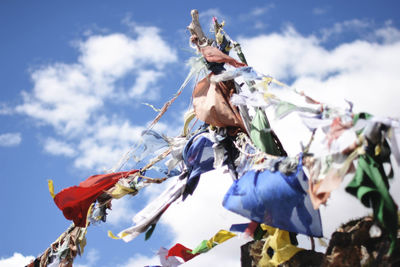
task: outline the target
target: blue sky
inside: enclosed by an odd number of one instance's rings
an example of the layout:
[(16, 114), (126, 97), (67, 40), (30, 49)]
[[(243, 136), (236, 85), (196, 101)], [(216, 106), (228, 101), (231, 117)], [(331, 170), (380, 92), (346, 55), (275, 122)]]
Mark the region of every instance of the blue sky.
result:
[[(156, 114), (152, 109), (142, 104), (146, 102), (158, 107), (172, 97), (185, 78), (189, 70), (185, 62), (195, 54), (188, 41), (189, 34), (185, 27), (190, 23), (190, 9), (199, 9), (202, 26), (206, 31), (213, 15), (226, 22), (225, 29), (232, 38), (240, 42), (250, 65), (298, 88), (307, 89), (318, 98), (336, 103), (345, 97), (352, 100), (357, 108), (385, 116), (400, 117), (397, 101), (399, 95), (400, 34), (399, 5), (396, 1), (161, 1), (19, 1), (3, 0), (0, 4), (0, 70), (0, 176), (4, 186), (0, 198), (3, 205), (0, 225), (3, 230), (0, 246), (0, 267), (19, 257), (26, 262), (28, 256), (36, 256), (45, 250), (69, 225), (50, 197), (47, 187), (47, 179), (54, 179), (56, 193), (63, 188), (77, 184), (90, 175), (101, 173), (115, 165), (124, 153), (137, 142), (141, 131)], [(200, 224), (205, 215), (192, 209), (191, 214), (177, 214), (175, 227), (171, 215), (157, 227), (153, 237), (147, 242), (142, 235), (130, 243), (112, 240), (106, 236), (107, 230), (118, 231), (130, 225), (130, 218), (163, 188), (147, 189), (136, 197), (121, 200), (115, 206), (109, 222), (88, 228), (86, 253), (75, 261), (82, 266), (137, 266), (141, 261), (153, 264), (153, 256), (160, 246), (170, 247), (175, 241), (195, 244), (211, 236), (213, 232), (185, 237), (186, 230), (180, 235), (177, 227), (188, 216)], [(188, 86), (156, 127), (158, 131), (171, 135), (179, 134), (183, 114), (189, 106), (193, 83)], [(297, 143), (288, 137), (284, 137), (295, 152)]]

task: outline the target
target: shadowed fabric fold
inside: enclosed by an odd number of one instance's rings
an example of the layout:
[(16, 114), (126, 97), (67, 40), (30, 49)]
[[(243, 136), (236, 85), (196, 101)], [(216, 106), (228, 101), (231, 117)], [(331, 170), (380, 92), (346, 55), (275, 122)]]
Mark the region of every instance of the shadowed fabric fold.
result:
[(262, 171), (247, 171), (240, 179), (235, 181), (226, 194), (223, 201), (223, 206), (229, 210), (257, 222), (261, 223), (291, 232), (300, 233), (311, 236), (322, 237), (322, 228), (319, 210), (314, 210), (309, 196), (303, 189), (301, 183), (307, 184), (307, 178), (302, 170), (301, 157), (296, 172), (289, 174), (284, 174), (278, 171), (272, 172), (268, 170)]
[(246, 133), (245, 127), (237, 107), (230, 103), (230, 98), (234, 92), (235, 88), (235, 84), (233, 80), (215, 83), (210, 81), (212, 73), (198, 83), (193, 91), (193, 106), (197, 118), (211, 125), (221, 127), (237, 127)]

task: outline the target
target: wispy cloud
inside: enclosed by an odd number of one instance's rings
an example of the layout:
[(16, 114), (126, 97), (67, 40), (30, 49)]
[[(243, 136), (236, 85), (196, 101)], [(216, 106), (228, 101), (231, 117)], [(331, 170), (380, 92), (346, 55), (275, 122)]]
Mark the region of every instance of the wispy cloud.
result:
[(260, 21), (256, 21), (255, 23), (254, 21), (254, 28), (260, 30), (267, 28), (267, 25), (264, 23)]
[(353, 19), (351, 20), (347, 20), (342, 22), (338, 22), (333, 25), (333, 26), (329, 28), (325, 28), (320, 31), (321, 33), (321, 41), (326, 41), (330, 38), (334, 36), (339, 36), (344, 33), (348, 32), (355, 33), (359, 35), (368, 31), (366, 30), (371, 30), (374, 26), (374, 22), (367, 20)]
[(11, 107), (8, 105), (4, 103), (0, 103), (0, 115), (11, 115), (15, 113), (15, 111), (13, 107)]
[(257, 7), (252, 9), (249, 15), (253, 17), (256, 16), (261, 16), (265, 14), (275, 8), (275, 4), (271, 3), (265, 6), (259, 7)]
[(108, 105), (123, 104), (129, 99), (136, 104), (142, 100), (155, 100), (161, 87), (159, 83), (163, 76), (163, 71), (167, 64), (174, 63), (177, 59), (176, 51), (162, 39), (159, 29), (154, 27), (143, 27), (130, 23), (136, 38), (120, 33), (116, 33), (101, 35), (92, 35), (81, 41), (74, 43), (80, 54), (75, 63), (67, 63), (59, 62), (32, 70), (31, 74), (33, 89), (22, 93), (23, 103), (16, 107), (16, 111), (32, 118), (40, 125), (52, 126), (57, 137), (45, 140), (44, 147), (45, 151), (54, 155), (60, 155), (75, 157), (75, 166), (79, 168), (100, 169), (109, 167), (119, 159), (140, 136), (143, 127), (132, 125), (129, 119), (117, 113), (106, 112)]
[(160, 264), (159, 257), (157, 256), (149, 257), (138, 254), (134, 254), (133, 257), (130, 258), (123, 263), (124, 264), (117, 265), (117, 267), (135, 267), (152, 266), (156, 266)]
[(249, 11), (245, 11), (241, 14), (239, 16), (239, 20), (244, 21), (252, 21), (261, 19), (262, 17), (263, 16), (269, 12), (270, 12), (275, 8), (275, 4), (271, 3), (269, 4), (264, 6), (260, 6), (253, 8)]
[(213, 17), (216, 17), (221, 20), (221, 19), (226, 16), (218, 9), (216, 8), (209, 8), (211, 9), (203, 10), (199, 10), (199, 19), (203, 20), (205, 19), (209, 19)]
[(107, 218), (107, 223), (109, 223), (112, 225), (117, 226), (121, 224), (121, 223), (128, 222), (131, 220), (133, 214), (135, 214), (134, 210), (130, 207), (132, 202), (130, 198), (129, 200), (129, 197), (119, 199), (115, 200), (112, 201), (112, 205), (111, 209), (108, 213)]
[(327, 13), (328, 9), (329, 8), (320, 7), (316, 7), (312, 9), (312, 13), (315, 15), (323, 15)]
[[(97, 262), (99, 261), (100, 257), (100, 256), (99, 252), (95, 249), (90, 249), (86, 252), (85, 250), (85, 259), (83, 259), (87, 262), (84, 264), (79, 264), (81, 263), (75, 264), (73, 265), (76, 267), (91, 267), (98, 266)], [(79, 261), (81, 261), (80, 259)]]
[[(250, 64), (263, 73), (272, 75), (278, 79), (285, 80), (292, 80), (295, 87), (304, 90), (310, 90), (323, 100), (334, 105), (344, 102), (344, 98), (353, 101), (356, 107), (362, 110), (368, 110), (373, 113), (389, 116), (400, 116), (394, 99), (400, 96), (394, 85), (399, 83), (400, 79), (396, 71), (400, 66), (400, 42), (388, 43), (381, 44), (364, 40), (358, 40), (348, 43), (343, 43), (329, 51), (320, 44), (320, 40), (315, 36), (302, 36), (293, 28), (289, 27), (280, 34), (272, 34), (239, 40)], [(399, 29), (390, 28), (396, 34), (400, 33)], [(389, 27), (384, 27), (379, 31), (387, 31)], [(374, 96), (374, 100), (372, 105), (370, 96)], [(268, 47), (268, 49), (262, 49), (258, 47)]]
[(21, 143), (22, 140), (21, 135), (20, 133), (6, 133), (4, 134), (0, 134), (0, 146), (8, 147), (17, 146)]
[(391, 24), (393, 24), (391, 20), (389, 20), (385, 22), (385, 27), (379, 28), (377, 29), (371, 34), (369, 36), (372, 41), (377, 40), (377, 41), (381, 41), (384, 43), (390, 44), (391, 43), (395, 43), (400, 41), (400, 31)]
[[(156, 99), (159, 95), (157, 93), (158, 90), (154, 87), (157, 82), (159, 78), (163, 76), (163, 72), (159, 71), (150, 70), (146, 70), (144, 71), (140, 71), (134, 85), (133, 86), (130, 91), (129, 94), (130, 97), (143, 96), (143, 99), (147, 99), (152, 100)], [(148, 92), (147, 88), (152, 88), (154, 89), (149, 92)]]
[(75, 149), (69, 144), (65, 142), (57, 140), (53, 138), (48, 138), (45, 140), (44, 149), (45, 151), (51, 154), (56, 155), (63, 155), (69, 157), (71, 157), (75, 155), (76, 153)]
[(205, 35), (214, 38), (212, 35), (215, 33), (213, 33), (214, 29), (213, 22), (211, 19), (212, 17), (216, 17), (220, 23), (221, 22), (224, 21), (229, 24), (230, 18), (225, 14), (218, 9), (216, 8), (213, 8), (202, 11), (204, 10), (199, 10), (199, 20)]

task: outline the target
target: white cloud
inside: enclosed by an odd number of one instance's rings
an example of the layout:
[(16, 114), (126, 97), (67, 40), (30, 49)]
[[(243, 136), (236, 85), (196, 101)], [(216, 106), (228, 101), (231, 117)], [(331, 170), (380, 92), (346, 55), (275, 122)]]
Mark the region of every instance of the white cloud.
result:
[(293, 80), (292, 86), (309, 94), (317, 99), (332, 105), (340, 105), (346, 99), (354, 101), (356, 110), (368, 111), (378, 115), (395, 116), (400, 117), (395, 99), (400, 96), (394, 85), (399, 83), (399, 78), (396, 71), (400, 66), (400, 42), (390, 43), (380, 43), (357, 40), (350, 43), (344, 43), (331, 50), (324, 49), (317, 37), (313, 36), (304, 37), (289, 27), (282, 33), (277, 33), (239, 40), (250, 65), (254, 66), (257, 70), (266, 74), (270, 74), (279, 80)]
[[(142, 99), (157, 99), (160, 88), (159, 82), (165, 66), (177, 60), (176, 52), (161, 36), (157, 27), (143, 27), (132, 24), (134, 37), (119, 33), (104, 35), (93, 35), (75, 45), (81, 54), (76, 62), (71, 64), (61, 63), (52, 64), (33, 70), (31, 76), (34, 87), (31, 92), (23, 92), (23, 103), (16, 107), (17, 112), (24, 114), (34, 119), (40, 125), (48, 125), (53, 127), (57, 136), (46, 140), (44, 150), (50, 154), (75, 157), (75, 166), (79, 168), (98, 169), (107, 168), (116, 163), (119, 159), (139, 137), (143, 127), (132, 125), (130, 121), (117, 113), (110, 112), (109, 106), (118, 102), (125, 103), (127, 99), (135, 99), (135, 103)], [(130, 82), (134, 85), (120, 86), (136, 76), (136, 80)]]
[(158, 256), (148, 257), (139, 254), (135, 254), (134, 256), (128, 259), (125, 263), (116, 266), (119, 267), (139, 267), (155, 265), (159, 265), (160, 263), (159, 258)]
[(232, 179), (229, 173), (224, 173), (224, 168), (205, 173), (202, 177), (193, 195), (187, 197), (185, 201), (176, 203), (170, 207), (161, 219), (161, 222), (169, 225), (176, 240), (188, 247), (193, 248), (199, 244), (202, 240), (210, 238), (221, 229), (229, 230), (230, 224), (237, 223), (247, 222), (248, 220), (225, 209), (222, 205), (223, 197), (228, 190), (232, 183)]
[(55, 155), (63, 155), (69, 157), (74, 156), (76, 153), (75, 149), (69, 144), (65, 142), (57, 140), (53, 138), (49, 138), (45, 140), (44, 150), (49, 153)]
[(86, 250), (84, 256), (86, 263), (87, 264), (81, 264), (76, 262), (79, 262), (83, 260), (77, 259), (79, 260), (75, 260), (74, 265), (76, 267), (90, 267), (99, 266), (96, 264), (100, 258), (99, 252), (95, 249), (89, 249), (87, 252)]
[(374, 34), (374, 35), (378, 40), (381, 39), (385, 43), (395, 43), (400, 41), (400, 34), (399, 30), (392, 26), (391, 25), (390, 21), (388, 24), (387, 22), (387, 27), (381, 28), (376, 30)]
[(158, 79), (163, 76), (163, 73), (159, 71), (149, 70), (145, 70), (147, 71), (140, 71), (134, 85), (131, 89), (129, 96), (133, 98), (136, 97), (141, 97), (145, 99), (148, 99), (153, 100), (159, 96), (156, 92), (160, 91), (156, 88), (154, 88), (154, 86), (157, 82)]
[(79, 168), (95, 168), (99, 170), (104, 170), (109, 168), (117, 163), (121, 157), (129, 151), (132, 145), (140, 139), (141, 133), (145, 128), (142, 126), (134, 126), (127, 120), (109, 120), (105, 117), (99, 117), (97, 123), (93, 124), (92, 128), (86, 136), (80, 140), (77, 148), (80, 152), (74, 163), (75, 166)]
[(373, 22), (365, 20), (355, 19), (351, 19), (353, 20), (349, 20), (335, 23), (332, 27), (322, 29), (321, 32), (322, 37), (321, 38), (322, 41), (328, 41), (329, 38), (333, 36), (337, 36), (346, 32), (360, 33), (365, 30), (371, 29), (373, 26)]
[(0, 258), (0, 267), (17, 267), (24, 266), (28, 264), (33, 260), (36, 258), (32, 256), (23, 256), (22, 254), (15, 252), (12, 257), (6, 258)]
[(20, 133), (7, 133), (3, 134), (0, 134), (0, 146), (8, 147), (15, 146), (19, 145), (20, 144), (22, 140), (21, 135)]
[[(23, 96), (24, 103), (16, 108), (18, 112), (25, 114), (45, 124), (53, 126), (57, 132), (63, 135), (79, 134), (83, 131), (92, 113), (103, 105), (103, 99), (106, 92), (102, 93), (93, 81), (86, 75), (83, 67), (79, 65), (54, 64), (35, 71), (31, 74), (34, 85), (32, 93), (24, 92)], [(103, 90), (108, 92), (112, 89), (108, 88), (108, 90)]]
[(108, 212), (107, 219), (107, 223), (109, 223), (113, 225), (118, 225), (121, 223), (130, 221), (132, 217), (132, 214), (135, 214), (134, 210), (132, 209), (130, 203), (131, 205), (132, 201), (129, 196), (126, 196), (126, 197), (112, 201), (112, 207), (111, 211)]

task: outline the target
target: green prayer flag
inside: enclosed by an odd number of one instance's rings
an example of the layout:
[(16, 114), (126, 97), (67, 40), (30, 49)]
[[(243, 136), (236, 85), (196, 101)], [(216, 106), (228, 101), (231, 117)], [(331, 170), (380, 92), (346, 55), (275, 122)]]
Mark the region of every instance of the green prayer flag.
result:
[(375, 219), (388, 231), (391, 242), (389, 254), (393, 252), (396, 246), (397, 231), (398, 225), (397, 206), (391, 196), (388, 189), (389, 189), (388, 179), (381, 163), (376, 162), (373, 157), (367, 154), (359, 156), (358, 162), (358, 166), (353, 180), (347, 185), (346, 190), (349, 193), (355, 196), (367, 207), (372, 207), (374, 216)]
[(274, 133), (271, 129), (268, 119), (262, 109), (257, 109), (256, 113), (251, 123), (250, 136), (253, 143), (257, 148), (264, 152), (272, 155), (281, 156), (286, 156), (286, 152), (283, 149), (278, 139)]
[(297, 106), (288, 102), (282, 101), (280, 102), (279, 102), (275, 109), (275, 116), (277, 119), (281, 119), (288, 115), (289, 114), (297, 109)]
[(203, 240), (196, 248), (192, 250), (191, 254), (195, 254), (208, 252), (210, 249), (207, 245), (208, 240)]

